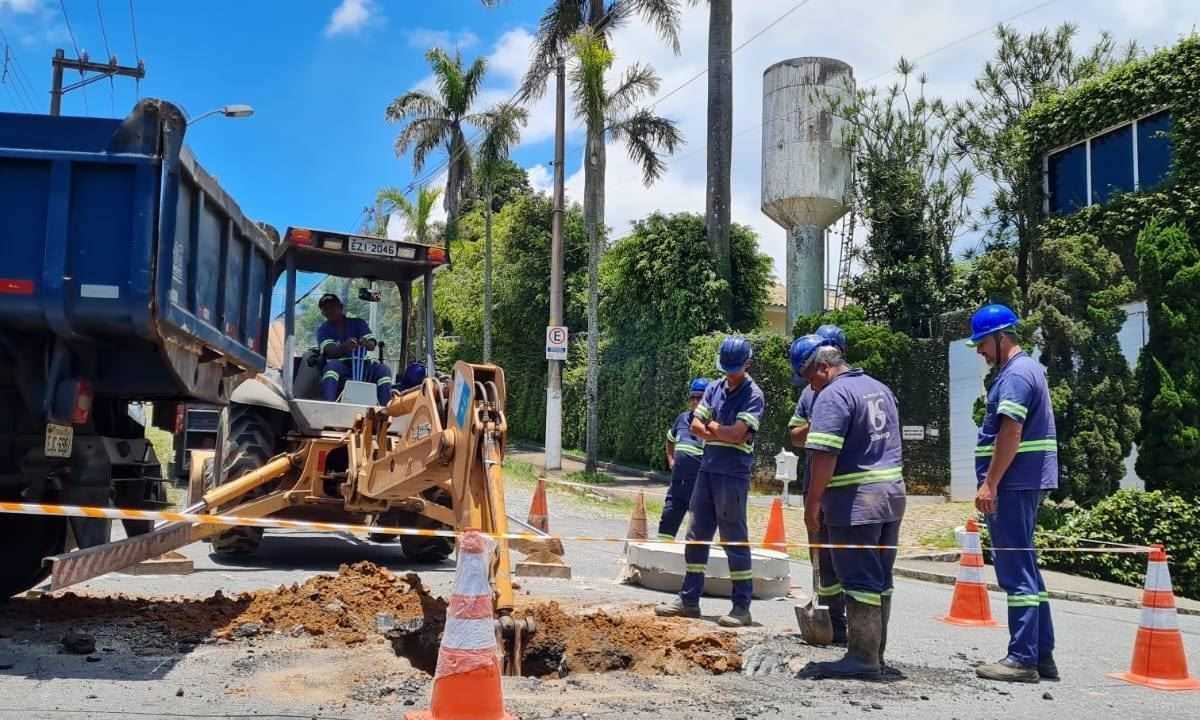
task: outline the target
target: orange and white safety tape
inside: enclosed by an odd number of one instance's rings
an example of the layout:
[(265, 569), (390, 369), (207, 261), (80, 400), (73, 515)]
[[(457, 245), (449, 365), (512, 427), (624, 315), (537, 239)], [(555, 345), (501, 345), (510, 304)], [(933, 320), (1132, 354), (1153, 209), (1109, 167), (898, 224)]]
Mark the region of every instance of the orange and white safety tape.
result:
[[(467, 531), (409, 528), (251, 517), (134, 509), (0, 501), (0, 513), (42, 516), (78, 517), (100, 519), (134, 519), (222, 526), (245, 526), (329, 533), (347, 533), (362, 536), (369, 534), (456, 538)], [(532, 541), (555, 539), (564, 542), (594, 542), (627, 543), (631, 538), (615, 536), (567, 535), (511, 533), (480, 533), (497, 540), (521, 540)], [(921, 550), (945, 552), (945, 548), (916, 545), (878, 545), (789, 542), (771, 542), (775, 546), (784, 545), (789, 548), (875, 550)], [(1014, 551), (1143, 554), (1151, 552), (1152, 547), (1121, 547), (1089, 548), (1067, 547), (1036, 548), (1028, 547), (992, 547), (992, 551)], [(719, 541), (646, 539), (634, 541), (657, 545), (710, 545), (761, 548), (765, 543), (752, 541)]]

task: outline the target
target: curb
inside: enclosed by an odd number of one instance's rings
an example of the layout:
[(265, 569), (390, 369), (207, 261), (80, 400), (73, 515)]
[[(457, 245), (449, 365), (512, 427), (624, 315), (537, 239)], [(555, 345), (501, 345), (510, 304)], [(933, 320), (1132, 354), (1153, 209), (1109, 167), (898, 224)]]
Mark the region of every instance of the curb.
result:
[[(1047, 590), (1049, 597), (1054, 599), (1115, 607), (1134, 609), (1142, 609), (1141, 602), (1111, 596), (1052, 590)], [(957, 579), (956, 575), (948, 575), (904, 567), (898, 564), (893, 567), (893, 574), (901, 577), (946, 585), (954, 585)], [(1186, 608), (1176, 606), (1176, 612), (1181, 615), (1200, 616), (1200, 609)], [(987, 583), (987, 589), (992, 592), (1004, 592), (996, 583)]]

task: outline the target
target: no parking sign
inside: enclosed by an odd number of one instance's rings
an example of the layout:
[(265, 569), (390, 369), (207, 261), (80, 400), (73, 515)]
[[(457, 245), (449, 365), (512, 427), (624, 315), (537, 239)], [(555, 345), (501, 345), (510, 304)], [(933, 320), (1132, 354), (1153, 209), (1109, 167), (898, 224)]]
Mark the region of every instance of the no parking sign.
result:
[(546, 330), (546, 359), (565, 361), (567, 358), (568, 344), (568, 329), (564, 326), (548, 326)]

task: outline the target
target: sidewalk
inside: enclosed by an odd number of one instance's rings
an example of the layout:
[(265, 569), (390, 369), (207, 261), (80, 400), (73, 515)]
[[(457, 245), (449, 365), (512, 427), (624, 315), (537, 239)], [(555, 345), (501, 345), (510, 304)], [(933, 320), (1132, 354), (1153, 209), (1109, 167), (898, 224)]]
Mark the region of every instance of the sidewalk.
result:
[[(1143, 589), (1139, 587), (1132, 587), (1043, 569), (1042, 573), (1050, 598), (1140, 609)], [(894, 575), (943, 584), (954, 585), (959, 567), (956, 555), (951, 555), (953, 562), (922, 559), (898, 558), (894, 570)], [(1177, 609), (1180, 614), (1200, 616), (1200, 602), (1176, 596)], [(993, 566), (985, 565), (984, 572), (989, 590), (1000, 592)]]

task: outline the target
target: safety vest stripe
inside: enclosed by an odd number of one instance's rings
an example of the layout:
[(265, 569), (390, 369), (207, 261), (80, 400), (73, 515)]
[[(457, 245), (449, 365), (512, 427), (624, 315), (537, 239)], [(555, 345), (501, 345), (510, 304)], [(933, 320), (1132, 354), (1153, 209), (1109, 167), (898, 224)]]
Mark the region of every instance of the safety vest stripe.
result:
[(804, 428), (809, 426), (809, 422), (807, 419), (796, 416), (792, 416), (789, 421), (788, 426), (790, 428)]
[(817, 444), (838, 449), (842, 448), (844, 444), (844, 438), (834, 434), (810, 431), (807, 440), (807, 445)]
[(705, 573), (706, 569), (706, 564), (702, 563), (690, 563), (686, 565), (686, 573)]
[(1142, 608), (1141, 614), (1140, 627), (1144, 629), (1159, 630), (1178, 630), (1177, 612), (1173, 609)]
[(376, 381), (377, 385), (391, 384), (393, 380), (390, 376), (383, 376)]
[(1028, 410), (1025, 406), (1015, 402), (1006, 400), (1001, 400), (996, 411), (1003, 413), (1007, 411), (1023, 420), (1026, 418)]
[(745, 581), (753, 579), (753, 570), (746, 570), (742, 571), (730, 571), (730, 579), (733, 581)]
[(694, 412), (694, 415), (702, 420), (708, 420), (712, 418), (712, 411), (708, 406), (703, 403), (700, 403)]
[(673, 429), (667, 432), (666, 435), (667, 440), (673, 443), (679, 442), (678, 441), (677, 437)]
[(1144, 587), (1145, 590), (1158, 591), (1173, 591), (1168, 566), (1166, 562), (1161, 562), (1151, 561), (1148, 566)]
[(722, 442), (713, 440), (706, 443), (706, 446), (710, 446), (725, 447), (737, 450), (749, 454), (753, 453), (753, 444), (738, 444)]
[(675, 445), (675, 452), (691, 456), (696, 456), (698, 457), (703, 455), (703, 448), (693, 445), (685, 443), (680, 443)]
[(1007, 603), (1008, 607), (1039, 607), (1042, 598), (1037, 594), (1030, 595), (1016, 594), (1010, 594), (1007, 598)]
[(1038, 593), (1039, 603), (1048, 603), (1050, 598), (1048, 592), (1043, 591)]
[(899, 480), (903, 478), (903, 469), (901, 465), (897, 467), (838, 475), (834, 475), (829, 482), (829, 487), (837, 487), (877, 483)]
[[(1024, 441), (1019, 444), (1017, 452), (1019, 453), (1040, 451), (1053, 452), (1057, 452), (1057, 443), (1056, 438), (1049, 438), (1047, 439)], [(994, 445), (983, 445), (976, 448), (975, 453), (976, 457), (990, 457), (993, 453), (994, 449)]]
[(331, 371), (327, 371), (323, 374), (322, 379), (326, 379), (339, 380), (339, 374), (335, 371)]
[(817, 591), (817, 595), (821, 597), (830, 597), (839, 595), (845, 592), (840, 582), (830, 586), (822, 586), (818, 585)]
[(749, 428), (756, 431), (759, 429), (759, 419), (751, 413), (745, 412), (737, 414), (736, 418), (746, 423)]
[(846, 590), (845, 594), (859, 602), (867, 605), (878, 606), (882, 605), (880, 593), (874, 593), (852, 590)]

